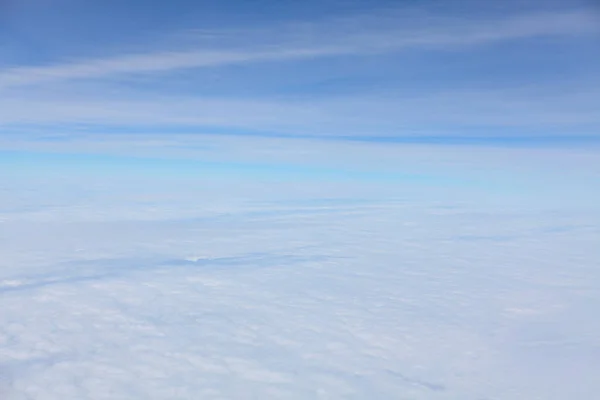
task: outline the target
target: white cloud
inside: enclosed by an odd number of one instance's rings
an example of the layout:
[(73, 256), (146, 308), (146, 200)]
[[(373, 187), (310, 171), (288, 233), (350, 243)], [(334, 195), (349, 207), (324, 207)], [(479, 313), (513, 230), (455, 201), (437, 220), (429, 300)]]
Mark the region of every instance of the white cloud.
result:
[[(598, 361), (593, 355), (598, 327), (595, 311), (599, 305), (595, 292), (599, 216), (562, 206), (559, 212), (543, 212), (541, 207), (493, 207), (482, 202), (458, 202), (432, 195), (408, 198), (406, 185), (390, 200), (355, 186), (355, 195), (343, 198), (335, 185), (321, 185), (319, 192), (307, 193), (298, 185), (261, 187), (248, 192), (235, 185), (225, 188), (207, 187), (197, 177), (178, 182), (156, 179), (131, 184), (122, 177), (76, 178), (73, 174), (34, 185), (33, 178), (9, 185), (3, 180), (0, 210), (6, 211), (16, 198), (21, 211), (13, 210), (2, 223), (2, 232), (10, 232), (0, 243), (0, 291), (3, 301), (0, 316), (0, 391), (7, 399), (111, 399), (284, 398), (396, 398), (400, 393), (419, 399), (538, 397), (554, 400), (598, 392)], [(217, 210), (208, 195), (230, 200)], [(163, 216), (154, 220), (147, 217), (152, 209)], [(466, 189), (463, 200), (472, 196)]]

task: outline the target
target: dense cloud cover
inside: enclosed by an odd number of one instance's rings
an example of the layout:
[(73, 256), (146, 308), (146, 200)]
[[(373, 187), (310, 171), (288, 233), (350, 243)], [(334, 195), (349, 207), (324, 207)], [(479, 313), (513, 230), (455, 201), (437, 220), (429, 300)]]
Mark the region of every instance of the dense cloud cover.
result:
[(0, 386), (3, 399), (161, 399), (278, 398), (543, 399), (592, 398), (598, 391), (598, 310), (599, 213), (574, 207), (550, 208), (496, 204), (412, 194), (405, 184), (404, 195), (377, 198), (377, 192), (357, 194), (357, 183), (351, 190), (332, 183), (312, 192), (308, 184), (271, 183), (249, 190), (236, 184), (153, 181), (128, 182), (125, 178), (88, 178), (87, 184), (69, 182), (63, 177), (37, 184), (33, 177), (2, 185), (0, 261)]

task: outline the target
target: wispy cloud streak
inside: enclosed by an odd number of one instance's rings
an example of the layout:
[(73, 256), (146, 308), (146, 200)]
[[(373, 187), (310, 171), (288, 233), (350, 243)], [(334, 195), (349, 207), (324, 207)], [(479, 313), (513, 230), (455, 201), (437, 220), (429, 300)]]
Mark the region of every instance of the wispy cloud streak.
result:
[(384, 21), (383, 28), (355, 29), (361, 22), (327, 23), (303, 25), (303, 34), (294, 34), (283, 28), (283, 39), (276, 43), (264, 44), (278, 36), (277, 28), (265, 32), (269, 38), (263, 38), (263, 44), (253, 45), (251, 49), (216, 49), (212, 48), (120, 55), (108, 58), (65, 62), (53, 65), (35, 66), (23, 66), (0, 71), (0, 89), (10, 87), (67, 80), (104, 78), (115, 75), (176, 71), (183, 69), (209, 67), (249, 63), (312, 59), (343, 55), (361, 55), (399, 51), (412, 48), (443, 49), (480, 45), (513, 39), (560, 35), (586, 34), (597, 31), (597, 26), (591, 16), (585, 11), (542, 13), (491, 21), (477, 21), (424, 18), (420, 27), (402, 18)]

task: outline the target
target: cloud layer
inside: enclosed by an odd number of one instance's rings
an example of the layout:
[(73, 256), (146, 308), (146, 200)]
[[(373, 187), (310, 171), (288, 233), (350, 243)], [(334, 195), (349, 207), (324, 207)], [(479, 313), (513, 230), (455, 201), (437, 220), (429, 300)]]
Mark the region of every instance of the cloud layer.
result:
[[(501, 397), (563, 399), (580, 393), (591, 396), (598, 390), (598, 360), (591, 356), (596, 344), (598, 298), (595, 291), (599, 215), (563, 206), (559, 212), (546, 212), (539, 207), (497, 208), (480, 202), (477, 207), (437, 196), (406, 197), (409, 186), (403, 185), (403, 198), (384, 198), (355, 185), (355, 194), (344, 197), (335, 185), (323, 185), (311, 195), (296, 183), (295, 194), (278, 184), (247, 191), (238, 185), (209, 186), (195, 178), (177, 182), (155, 178), (149, 181), (60, 175), (35, 187), (35, 178), (2, 184), (2, 227), (9, 235), (1, 243), (0, 284), (3, 306), (0, 318), (0, 392), (8, 399), (135, 399), (260, 397), (293, 398), (393, 398), (405, 393), (416, 399), (489, 398)], [(66, 190), (79, 180), (80, 191)]]

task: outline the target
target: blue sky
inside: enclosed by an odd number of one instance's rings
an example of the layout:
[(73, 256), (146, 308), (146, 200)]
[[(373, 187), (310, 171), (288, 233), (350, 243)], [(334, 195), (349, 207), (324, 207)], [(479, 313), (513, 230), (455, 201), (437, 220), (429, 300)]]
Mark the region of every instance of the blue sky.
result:
[[(587, 193), (600, 176), (597, 150), (600, 143), (600, 9), (587, 1), (509, 1), (503, 2), (459, 1), (191, 1), (151, 2), (143, 1), (5, 0), (0, 2), (0, 155), (4, 171), (14, 174), (18, 170), (40, 173), (53, 169), (63, 176), (87, 172), (154, 174), (250, 179), (380, 182), (399, 183), (482, 188), (495, 193), (521, 193), (527, 188), (545, 187), (544, 194), (562, 187), (569, 193)], [(596, 198), (597, 192), (591, 194), (570, 197)]]
[(165, 2), (125, 1), (85, 2), (65, 0), (4, 1), (0, 3), (0, 125), (3, 132), (71, 130), (81, 126), (113, 132), (159, 128), (164, 131), (210, 132), (321, 137), (391, 138), (429, 141), (433, 138), (489, 137), (496, 143), (503, 137), (549, 140), (598, 141), (600, 122), (600, 88), (599, 14), (592, 2), (526, 2), (412, 1), (309, 1), (305, 2), (277, 1), (179, 1)]

